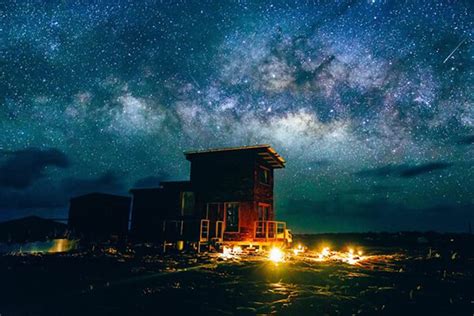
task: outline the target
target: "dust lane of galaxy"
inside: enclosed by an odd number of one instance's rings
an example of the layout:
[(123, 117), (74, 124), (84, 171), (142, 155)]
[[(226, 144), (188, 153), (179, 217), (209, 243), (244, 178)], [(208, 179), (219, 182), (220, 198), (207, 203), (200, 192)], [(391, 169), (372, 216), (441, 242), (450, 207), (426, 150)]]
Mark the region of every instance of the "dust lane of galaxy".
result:
[(269, 143), (287, 160), (287, 169), (277, 171), (276, 186), (277, 212), (296, 232), (418, 230), (465, 231), (474, 217), (473, 5), (471, 1), (216, 1), (119, 1), (8, 1), (0, 4), (0, 220), (32, 214), (61, 218), (67, 215), (68, 197), (91, 191), (126, 193), (131, 186), (156, 186), (160, 180), (186, 179), (189, 166), (182, 153), (189, 149)]

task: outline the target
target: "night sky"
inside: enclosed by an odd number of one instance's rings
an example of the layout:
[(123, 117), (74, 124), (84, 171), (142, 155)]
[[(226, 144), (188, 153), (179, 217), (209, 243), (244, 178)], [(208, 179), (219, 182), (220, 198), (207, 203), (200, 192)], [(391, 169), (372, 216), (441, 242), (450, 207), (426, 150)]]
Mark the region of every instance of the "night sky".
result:
[(470, 220), (474, 223), (474, 152), (473, 1), (276, 1), (272, 2), (250, 1), (179, 1), (38, 1), (0, 1), (0, 220), (36, 214), (57, 218), (66, 218), (69, 197), (91, 191), (125, 193), (133, 186), (156, 186), (160, 180), (188, 179), (189, 165), (183, 154), (184, 150), (266, 143), (271, 144), (287, 161), (287, 168), (276, 171), (277, 217), (288, 222), (295, 232), (428, 230), (467, 231)]

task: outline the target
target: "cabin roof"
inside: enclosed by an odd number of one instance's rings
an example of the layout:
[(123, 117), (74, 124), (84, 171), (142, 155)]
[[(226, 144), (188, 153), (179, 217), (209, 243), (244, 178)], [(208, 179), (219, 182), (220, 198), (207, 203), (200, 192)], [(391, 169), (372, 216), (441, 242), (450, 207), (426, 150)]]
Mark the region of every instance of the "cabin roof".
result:
[(133, 188), (128, 191), (132, 194), (147, 192), (159, 192), (163, 191), (163, 187), (144, 187), (142, 188)]
[(162, 191), (168, 189), (186, 189), (190, 187), (191, 183), (190, 181), (161, 181), (159, 185), (160, 186), (150, 187), (138, 187), (130, 189), (129, 192), (133, 194), (135, 193), (148, 192), (157, 192)]
[(131, 198), (127, 196), (126, 196), (97, 192), (90, 192), (92, 193), (88, 193), (81, 195), (73, 197), (70, 199), (71, 201), (80, 200), (88, 200), (96, 198), (105, 199), (121, 199), (126, 200)]
[(285, 159), (278, 154), (269, 144), (262, 144), (258, 145), (246, 146), (236, 147), (218, 148), (202, 150), (190, 151), (184, 152), (186, 159), (190, 160), (196, 156), (213, 154), (222, 153), (229, 153), (239, 151), (254, 151), (263, 159), (273, 168), (284, 168), (286, 163)]

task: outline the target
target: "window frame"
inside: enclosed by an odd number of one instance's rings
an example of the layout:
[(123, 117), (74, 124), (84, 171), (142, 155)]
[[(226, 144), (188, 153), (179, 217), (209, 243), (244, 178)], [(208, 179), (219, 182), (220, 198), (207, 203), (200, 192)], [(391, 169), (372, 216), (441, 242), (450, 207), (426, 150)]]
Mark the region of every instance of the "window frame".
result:
[[(271, 212), (271, 204), (267, 203), (265, 203), (259, 202), (257, 206), (257, 217), (258, 221), (269, 221), (269, 219), (268, 218)], [(262, 208), (262, 210), (264, 213), (263, 215), (264, 219), (261, 219), (259, 218), (260, 208)], [(265, 214), (264, 210), (267, 209), (267, 211)]]
[[(204, 218), (210, 220), (210, 215), (209, 211), (212, 204), (213, 205), (217, 206), (217, 211), (216, 215), (217, 221), (221, 221), (224, 222), (225, 220), (225, 202), (209, 202), (207, 203), (206, 204), (206, 218)], [(222, 217), (219, 216), (222, 215)]]
[[(239, 202), (224, 202), (224, 224), (225, 228), (224, 231), (226, 233), (240, 233), (240, 213), (241, 203)], [(227, 219), (227, 212), (228, 204), (237, 204), (238, 208), (237, 209), (237, 230), (233, 231), (235, 230), (230, 231), (228, 230)]]
[[(261, 165), (259, 165), (257, 177), (259, 183), (267, 186), (271, 186), (271, 174), (270, 169), (265, 167)], [(262, 174), (266, 174), (265, 173), (268, 175), (267, 178), (267, 182), (262, 181)]]

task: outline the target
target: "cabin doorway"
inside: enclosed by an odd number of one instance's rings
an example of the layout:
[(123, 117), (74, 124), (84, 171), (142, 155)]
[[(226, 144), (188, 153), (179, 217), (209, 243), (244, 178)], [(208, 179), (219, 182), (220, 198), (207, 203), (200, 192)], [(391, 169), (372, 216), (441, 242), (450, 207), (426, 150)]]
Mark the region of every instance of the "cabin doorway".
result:
[(209, 234), (211, 234), (211, 238), (216, 237), (220, 238), (224, 232), (237, 233), (240, 231), (239, 225), (240, 221), (239, 216), (240, 203), (236, 202), (228, 202), (226, 203), (207, 203), (207, 208), (206, 217), (210, 222), (211, 231), (214, 232)]
[(258, 238), (264, 238), (268, 237), (268, 224), (269, 226), (268, 220), (272, 220), (270, 212), (270, 204), (260, 203), (258, 205), (258, 220), (255, 227), (255, 237)]
[(270, 206), (269, 204), (259, 203), (258, 208), (258, 221), (266, 221), (271, 220), (270, 217)]
[(209, 231), (210, 238), (216, 238), (220, 240), (223, 238), (224, 226), (224, 203), (207, 203), (206, 219), (208, 219), (210, 228)]
[(238, 203), (233, 202), (231, 203), (225, 203), (225, 231), (228, 232), (239, 232), (239, 212), (240, 204)]

